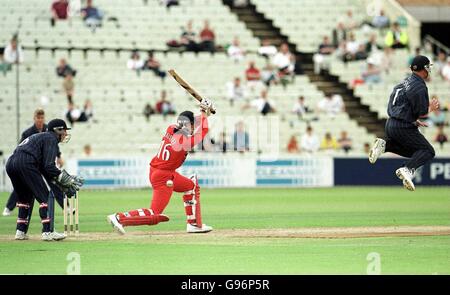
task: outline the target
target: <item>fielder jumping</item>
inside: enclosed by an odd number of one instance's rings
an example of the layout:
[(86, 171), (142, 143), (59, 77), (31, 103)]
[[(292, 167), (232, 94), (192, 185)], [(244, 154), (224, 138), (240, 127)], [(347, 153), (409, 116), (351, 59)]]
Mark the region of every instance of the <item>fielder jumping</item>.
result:
[(434, 148), (420, 132), (418, 127), (428, 127), (427, 123), (421, 120), (428, 116), (428, 114), (439, 108), (439, 103), (437, 99), (429, 101), (428, 90), (426, 86), (425, 80), (429, 77), (432, 65), (427, 57), (419, 55), (414, 58), (410, 67), (412, 72), (410, 76), (394, 87), (393, 91), (390, 96), (387, 112), (389, 116), (385, 127), (386, 139), (377, 138), (369, 154), (369, 160), (373, 165), (381, 155), (386, 152), (394, 153), (404, 157), (409, 158), (404, 167), (401, 167), (396, 170), (397, 177), (402, 180), (405, 188), (411, 191), (415, 191), (415, 186), (412, 180), (414, 176), (415, 170), (422, 166), (434, 158), (435, 154)]
[(153, 197), (151, 203), (150, 209), (143, 208), (122, 213), (121, 212), (107, 216), (107, 220), (118, 233), (125, 234), (124, 226), (155, 225), (161, 222), (168, 222), (170, 218), (162, 213), (168, 204), (173, 192), (183, 193), (183, 198), (186, 216), (187, 216), (187, 233), (205, 233), (211, 231), (213, 228), (202, 223), (200, 203), (200, 189), (196, 175), (191, 176), (190, 178), (180, 175), (176, 170), (183, 164), (189, 151), (204, 139), (208, 131), (208, 122), (207, 117), (216, 111), (211, 101), (204, 99), (200, 102), (200, 115), (195, 117), (191, 111), (184, 111), (178, 116), (177, 123), (169, 126), (162, 140), (159, 150), (157, 154), (150, 163), (150, 170), (149, 179), (153, 189)]

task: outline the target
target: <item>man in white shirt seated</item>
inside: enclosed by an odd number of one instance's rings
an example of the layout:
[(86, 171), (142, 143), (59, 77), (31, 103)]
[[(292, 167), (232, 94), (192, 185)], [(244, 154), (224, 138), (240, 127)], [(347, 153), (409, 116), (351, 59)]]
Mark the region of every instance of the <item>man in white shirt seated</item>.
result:
[(24, 56), (22, 47), (17, 45), (17, 38), (15, 35), (11, 40), (9, 44), (5, 47), (3, 56), (5, 62), (10, 64), (23, 63), (24, 59)]
[(336, 94), (332, 96), (330, 95), (326, 95), (325, 98), (321, 99), (318, 103), (317, 107), (317, 111), (320, 113), (324, 113), (330, 116), (334, 116), (337, 114), (345, 111), (345, 106), (341, 96), (337, 94)]
[(280, 49), (278, 53), (273, 57), (272, 62), (277, 68), (279, 72), (280, 77), (287, 75), (291, 75), (294, 73), (295, 67), (295, 57), (289, 50), (288, 43), (284, 43), (280, 45)]
[(235, 62), (239, 62), (243, 60), (245, 55), (245, 50), (241, 48), (239, 38), (237, 37), (235, 37), (232, 44), (228, 47), (227, 52), (228, 56)]
[(265, 90), (265, 89), (261, 91), (261, 96), (244, 105), (242, 109), (247, 109), (251, 107), (255, 108), (256, 110), (264, 116), (268, 114), (268, 113), (272, 113), (276, 112), (275, 107), (274, 109), (275, 103), (275, 102), (267, 97), (267, 90)]
[(242, 100), (244, 100), (247, 96), (247, 91), (246, 86), (242, 85), (241, 80), (239, 77), (235, 77), (233, 81), (234, 82), (229, 82), (226, 84), (227, 92), (227, 97), (229, 100), (231, 105), (233, 105), (235, 101)]
[(309, 112), (309, 110), (308, 106), (305, 105), (305, 100), (304, 96), (299, 96), (298, 101), (295, 102), (293, 107), (292, 112), (298, 115), (299, 118), (303, 118), (304, 115)]
[(314, 133), (313, 135), (313, 130), (311, 126), (308, 126), (305, 134), (302, 136), (301, 141), (301, 150), (310, 153), (314, 153), (318, 151), (320, 147), (320, 144), (319, 139)]
[(345, 50), (345, 59), (348, 60), (353, 60), (355, 56), (358, 51), (361, 44), (355, 38), (354, 34), (352, 33), (351, 32), (349, 39), (346, 43)]
[(259, 54), (268, 58), (271, 58), (276, 55), (278, 51), (277, 48), (273, 45), (271, 43), (269, 39), (265, 39), (261, 41), (263, 42), (262, 43), (258, 50), (258, 54)]

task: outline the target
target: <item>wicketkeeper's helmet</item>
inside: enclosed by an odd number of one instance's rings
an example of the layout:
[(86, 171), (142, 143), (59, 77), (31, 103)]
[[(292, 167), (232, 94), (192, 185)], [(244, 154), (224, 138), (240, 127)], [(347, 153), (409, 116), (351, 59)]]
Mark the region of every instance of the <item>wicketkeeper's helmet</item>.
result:
[[(49, 132), (53, 132), (57, 134), (58, 136), (58, 140), (61, 142), (66, 143), (70, 140), (71, 136), (65, 132), (63, 131), (72, 129), (68, 127), (67, 126), (64, 120), (60, 119), (52, 119), (48, 124), (47, 129)], [(64, 138), (63, 137), (64, 133), (66, 134)]]

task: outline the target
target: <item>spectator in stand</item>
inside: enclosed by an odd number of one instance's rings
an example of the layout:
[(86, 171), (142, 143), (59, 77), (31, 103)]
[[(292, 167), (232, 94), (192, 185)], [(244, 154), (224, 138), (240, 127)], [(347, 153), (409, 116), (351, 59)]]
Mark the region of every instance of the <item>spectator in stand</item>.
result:
[[(427, 121), (428, 124), (432, 126), (443, 126), (447, 125), (445, 113), (440, 110), (442, 109), (439, 108), (434, 111), (430, 113), (429, 113)], [(436, 98), (436, 96), (433, 96), (433, 98)]]
[(160, 100), (156, 103), (156, 107), (155, 108), (157, 113), (162, 114), (163, 116), (170, 115), (168, 114), (172, 115), (176, 113), (173, 105), (167, 98), (167, 92), (164, 90), (161, 91), (161, 96)]
[(447, 62), (445, 66), (443, 66), (441, 73), (442, 76), (444, 80), (448, 81), (449, 83), (450, 81), (450, 57), (448, 57), (447, 60)]
[(231, 45), (228, 47), (227, 52), (228, 56), (235, 62), (239, 62), (244, 59), (245, 55), (246, 54), (244, 49), (242, 49), (240, 45), (240, 41), (238, 37), (235, 37)]
[(145, 70), (149, 70), (154, 72), (154, 74), (164, 80), (164, 79), (166, 76), (166, 72), (160, 69), (161, 66), (154, 56), (154, 54), (151, 50), (148, 54), (148, 58), (147, 59), (144, 63), (142, 69)]
[(186, 51), (198, 52), (199, 50), (199, 46), (197, 42), (196, 41), (196, 34), (193, 30), (192, 26), (194, 21), (190, 20), (189, 20), (185, 29), (184, 27), (181, 36), (181, 40), (180, 44), (184, 46)]
[(243, 100), (247, 97), (247, 92), (246, 88), (242, 85), (241, 80), (239, 77), (235, 77), (233, 81), (234, 82), (228, 82), (226, 86), (227, 88), (227, 98), (230, 100), (230, 104), (233, 105), (235, 101)]
[(14, 36), (11, 40), (9, 44), (5, 47), (4, 52), (4, 56), (3, 57), (5, 62), (9, 64), (15, 64), (19, 63), (19, 64), (24, 62), (24, 55), (22, 47), (18, 44), (17, 36)]
[(255, 62), (254, 61), (250, 61), (249, 63), (249, 67), (246, 69), (245, 74), (247, 82), (247, 87), (252, 91), (258, 89), (263, 86), (261, 80), (261, 74), (259, 69), (255, 66)]
[(200, 33), (200, 49), (203, 51), (207, 51), (213, 53), (215, 52), (215, 36), (214, 31), (210, 28), (208, 19), (207, 21), (206, 19), (204, 22), (204, 27)]
[(302, 136), (301, 141), (301, 150), (310, 153), (314, 153), (318, 151), (320, 146), (319, 140), (317, 136), (313, 134), (313, 130), (311, 126), (307, 126), (306, 133)]
[(383, 9), (381, 9), (378, 15), (374, 16), (374, 17), (372, 20), (372, 26), (379, 29), (387, 28), (390, 26), (390, 22), (389, 18), (385, 15), (385, 13)]
[(444, 126), (438, 126), (438, 131), (435, 137), (435, 142), (440, 144), (440, 147), (443, 148), (444, 144), (444, 143), (448, 142), (448, 137), (444, 132)]
[(366, 69), (362, 72), (362, 78), (365, 84), (376, 84), (381, 82), (381, 69), (377, 67), (373, 61), (369, 58), (367, 61)]
[(445, 66), (447, 63), (447, 57), (445, 52), (441, 51), (438, 53), (437, 60), (434, 64), (436, 71), (439, 75), (442, 79), (443, 78), (442, 71)]
[(296, 59), (295, 61), (295, 56), (290, 52), (289, 47), (287, 43), (282, 43), (280, 46), (279, 52), (273, 57), (272, 63), (277, 67), (278, 71), (278, 75), (283, 82), (283, 79), (289, 76), (294, 77), (295, 65)]
[(402, 30), (401, 30), (400, 26), (398, 22), (395, 22), (392, 27), (392, 29), (388, 31), (385, 37), (385, 46), (389, 47), (393, 49), (404, 48), (408, 46), (408, 36), (406, 32)]
[(245, 130), (245, 126), (243, 122), (239, 121), (235, 126), (235, 130), (233, 136), (233, 145), (234, 151), (237, 151), (243, 153), (250, 150), (249, 145), (249, 135), (247, 131)]
[(334, 116), (337, 114), (345, 111), (345, 106), (344, 104), (341, 96), (336, 94), (332, 96), (328, 94), (323, 99), (318, 102), (317, 109), (319, 113), (324, 113), (330, 116)]
[(294, 105), (292, 112), (298, 115), (299, 118), (302, 119), (306, 113), (310, 112), (309, 107), (305, 105), (305, 100), (304, 96), (299, 96), (298, 100)]
[(69, 74), (71, 74), (74, 78), (76, 75), (76, 70), (71, 67), (66, 61), (64, 58), (61, 58), (59, 64), (56, 69), (57, 76), (64, 78)]
[(340, 23), (343, 23), (344, 27), (347, 31), (351, 31), (355, 29), (359, 26), (359, 22), (353, 17), (353, 13), (352, 10), (347, 10), (346, 15), (346, 16), (340, 19)]
[(352, 33), (349, 34), (349, 39), (347, 40), (345, 44), (345, 48), (344, 61), (354, 60), (355, 58), (355, 56), (358, 51), (360, 44), (361, 43), (357, 41), (354, 34)]
[(82, 8), (81, 11), (81, 15), (86, 25), (92, 29), (94, 32), (96, 28), (101, 26), (102, 24), (103, 13), (97, 8), (93, 6), (92, 0), (87, 0), (86, 5), (86, 7)]
[(86, 122), (89, 120), (88, 119), (85, 114), (84, 111), (82, 111), (72, 103), (70, 102), (68, 105), (68, 109), (66, 112), (66, 117), (68, 121), (69, 121), (71, 125), (74, 125), (75, 122)]
[(322, 69), (328, 69), (331, 60), (331, 56), (334, 52), (335, 51), (335, 47), (331, 44), (328, 36), (324, 36), (322, 42), (319, 46), (318, 51), (313, 57), (314, 65), (314, 73), (319, 74)]
[(339, 146), (336, 140), (331, 134), (332, 133), (327, 132), (324, 137), (321, 143), (320, 148), (322, 150), (336, 150), (340, 147)]
[(127, 67), (128, 69), (136, 71), (136, 72), (139, 76), (140, 71), (143, 69), (144, 65), (145, 62), (141, 59), (140, 55), (137, 51), (133, 51), (131, 56), (129, 60), (127, 62)]
[(4, 55), (3, 54), (4, 50), (2, 49), (0, 49), (0, 73), (3, 73), (5, 76), (7, 72), (11, 70), (11, 64), (6, 62), (4, 59)]
[(258, 54), (270, 59), (278, 53), (276, 46), (272, 45), (270, 40), (268, 39), (264, 39), (263, 38), (262, 43), (258, 50)]
[(277, 76), (277, 72), (273, 65), (271, 64), (270, 60), (267, 59), (266, 61), (266, 65), (264, 67), (261, 72), (261, 79), (264, 84), (268, 87), (269, 87), (273, 84), (278, 84)]
[(73, 103), (74, 88), (75, 86), (73, 79), (73, 77), (71, 73), (67, 73), (65, 77), (62, 85), (68, 101), (69, 103)]
[(247, 109), (251, 107), (253, 107), (260, 113), (264, 116), (270, 113), (275, 113), (276, 111), (274, 107), (275, 105), (274, 101), (268, 98), (267, 95), (268, 93), (266, 89), (263, 89), (261, 92), (260, 97), (259, 97), (244, 105), (242, 109)]
[(362, 44), (356, 40), (354, 35), (352, 32), (349, 37), (349, 39), (346, 43), (344, 58), (344, 61), (361, 60), (366, 59), (367, 57), (366, 48), (364, 44)]
[(216, 147), (216, 151), (220, 152), (225, 153), (230, 149), (230, 147), (227, 141), (226, 133), (225, 132), (221, 132), (220, 135), (219, 140), (215, 143)]
[(92, 148), (90, 144), (86, 144), (85, 146), (84, 144), (83, 150), (83, 154), (82, 156), (86, 158), (89, 158), (93, 156)]
[(336, 48), (338, 48), (341, 44), (347, 40), (347, 30), (346, 30), (344, 25), (343, 22), (339, 22), (337, 26), (333, 31), (333, 46)]
[(300, 151), (300, 149), (298, 145), (298, 142), (295, 135), (292, 135), (288, 143), (287, 148), (287, 152), (290, 153), (299, 153)]
[(348, 137), (348, 133), (346, 131), (342, 131), (341, 134), (340, 138), (338, 140), (339, 147), (346, 153), (348, 153), (352, 148), (352, 139)]
[(382, 48), (377, 42), (377, 38), (376, 34), (371, 34), (368, 42), (366, 43), (365, 48), (366, 55), (369, 56), (376, 54), (380, 54)]
[(144, 117), (146, 118), (147, 122), (150, 121), (150, 116), (153, 114), (155, 114), (155, 111), (152, 106), (148, 103), (147, 103), (144, 108), (143, 113)]
[(54, 1), (51, 7), (51, 15), (52, 13), (51, 22), (51, 27), (55, 26), (56, 21), (59, 20), (65, 20), (67, 19), (69, 15), (68, 14), (69, 4), (67, 0), (58, 0)]

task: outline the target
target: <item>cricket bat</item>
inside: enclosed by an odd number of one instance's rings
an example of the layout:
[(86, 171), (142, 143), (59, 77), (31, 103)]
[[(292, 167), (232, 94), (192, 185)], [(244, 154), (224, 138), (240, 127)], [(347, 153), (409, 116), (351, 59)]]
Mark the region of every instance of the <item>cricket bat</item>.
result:
[[(189, 94), (200, 102), (203, 100), (203, 97), (187, 82), (173, 69), (169, 69), (168, 72), (178, 83), (178, 84), (186, 90)], [(212, 111), (213, 114), (215, 114), (215, 111)]]

